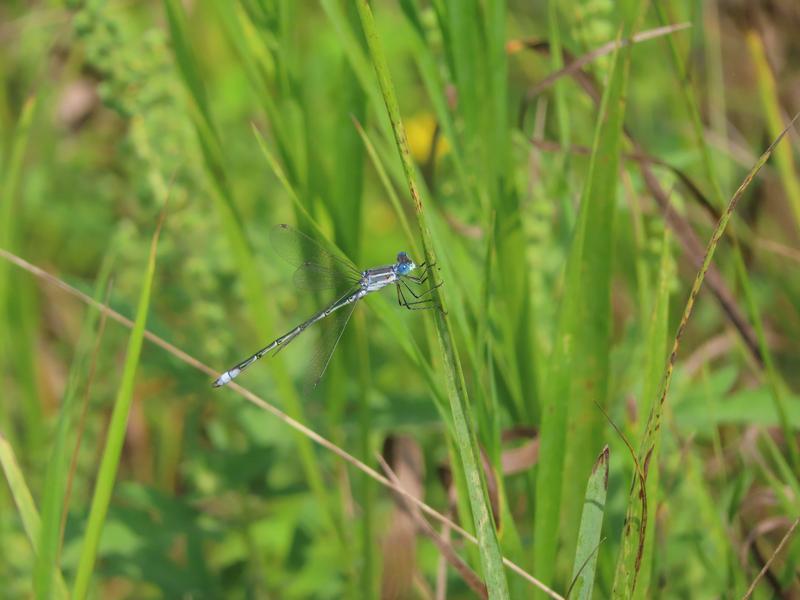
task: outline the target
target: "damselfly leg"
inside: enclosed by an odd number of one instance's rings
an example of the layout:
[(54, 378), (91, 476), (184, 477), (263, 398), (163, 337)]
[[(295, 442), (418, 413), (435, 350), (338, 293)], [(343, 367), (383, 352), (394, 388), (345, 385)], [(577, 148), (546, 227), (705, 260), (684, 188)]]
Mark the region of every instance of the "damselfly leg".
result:
[(424, 290), (419, 293), (414, 292), (414, 290), (408, 284), (405, 280), (400, 280), (399, 284), (402, 284), (411, 295), (417, 300), (427, 295), (431, 294), (434, 290), (439, 288), (443, 283), (443, 281), (431, 287)]
[[(426, 310), (436, 308), (437, 304), (434, 298), (422, 298), (429, 294), (435, 289), (442, 285), (442, 282), (431, 288), (422, 292), (418, 296), (403, 280), (396, 285), (398, 304), (410, 310)], [(413, 295), (416, 300), (412, 301), (407, 300), (403, 291), (403, 286)]]

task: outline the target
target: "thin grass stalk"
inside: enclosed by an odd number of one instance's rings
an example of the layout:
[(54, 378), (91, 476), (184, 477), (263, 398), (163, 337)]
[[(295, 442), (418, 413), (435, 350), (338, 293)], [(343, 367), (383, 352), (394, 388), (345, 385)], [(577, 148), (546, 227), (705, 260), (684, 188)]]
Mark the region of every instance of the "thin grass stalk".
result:
[[(508, 588), (502, 564), (502, 556), (488, 505), (486, 488), (480, 467), (478, 448), (470, 414), (466, 387), (449, 321), (446, 315), (446, 304), (440, 287), (432, 293), (440, 309), (433, 311), (448, 389), (457, 444), (468, 485), (472, 513), (479, 541), (482, 566), (490, 598), (509, 598)], [(427, 265), (436, 262), (422, 202), (416, 182), (416, 171), (411, 158), (394, 89), (370, 7), (366, 0), (359, 0), (357, 5), (373, 64), (384, 99), (416, 214)]]
[(742, 600), (749, 600), (759, 582), (764, 576), (771, 566), (774, 560), (786, 544), (791, 538), (800, 521), (800, 516), (794, 520), (794, 521), (781, 540), (776, 548), (752, 582), (742, 598)]

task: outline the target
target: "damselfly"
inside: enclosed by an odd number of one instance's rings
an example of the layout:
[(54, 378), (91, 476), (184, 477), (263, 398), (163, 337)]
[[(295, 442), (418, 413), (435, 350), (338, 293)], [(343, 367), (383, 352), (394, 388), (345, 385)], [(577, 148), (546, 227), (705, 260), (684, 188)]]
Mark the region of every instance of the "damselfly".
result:
[[(395, 286), (399, 305), (411, 310), (427, 309), (435, 306), (433, 299), (430, 295), (442, 282), (424, 289), (422, 287), (431, 275), (434, 265), (417, 264), (404, 252), (399, 252), (394, 264), (363, 270), (359, 270), (347, 260), (336, 256), (324, 249), (317, 241), (285, 224), (273, 228), (270, 237), (276, 252), (297, 268), (294, 278), (296, 287), (302, 290), (339, 288), (348, 290), (326, 308), (273, 341), (219, 376), (213, 383), (214, 387), (220, 387), (230, 382), (249, 366), (270, 352), (275, 355), (297, 338), (301, 333), (316, 323), (330, 317), (337, 320), (322, 336), (311, 366), (312, 372), (311, 386), (315, 388), (327, 367), (357, 302), (369, 294), (391, 285)], [(414, 300), (407, 300), (406, 291), (412, 296)]]

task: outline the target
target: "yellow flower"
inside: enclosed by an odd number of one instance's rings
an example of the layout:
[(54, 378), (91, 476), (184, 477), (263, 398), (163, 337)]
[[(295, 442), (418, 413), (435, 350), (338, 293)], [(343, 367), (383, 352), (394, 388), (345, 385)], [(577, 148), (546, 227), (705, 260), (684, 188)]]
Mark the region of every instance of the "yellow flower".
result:
[[(420, 163), (427, 161), (429, 156), (436, 126), (436, 121), (434, 117), (431, 113), (418, 113), (408, 119), (405, 124), (409, 148), (412, 155), (415, 160)], [(440, 133), (437, 141), (436, 158), (439, 158), (449, 151), (449, 144), (446, 138)]]

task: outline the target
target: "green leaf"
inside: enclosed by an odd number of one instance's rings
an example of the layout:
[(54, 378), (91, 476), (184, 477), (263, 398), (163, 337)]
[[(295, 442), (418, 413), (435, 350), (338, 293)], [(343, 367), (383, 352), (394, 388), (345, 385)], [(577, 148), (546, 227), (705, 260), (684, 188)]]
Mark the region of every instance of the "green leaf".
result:
[(609, 449), (607, 445), (597, 458), (588, 481), (578, 535), (578, 541), (572, 575), (574, 596), (568, 591), (568, 595), (579, 600), (589, 600), (592, 596), (598, 552), (601, 541), (601, 535), (608, 484), (609, 460)]

